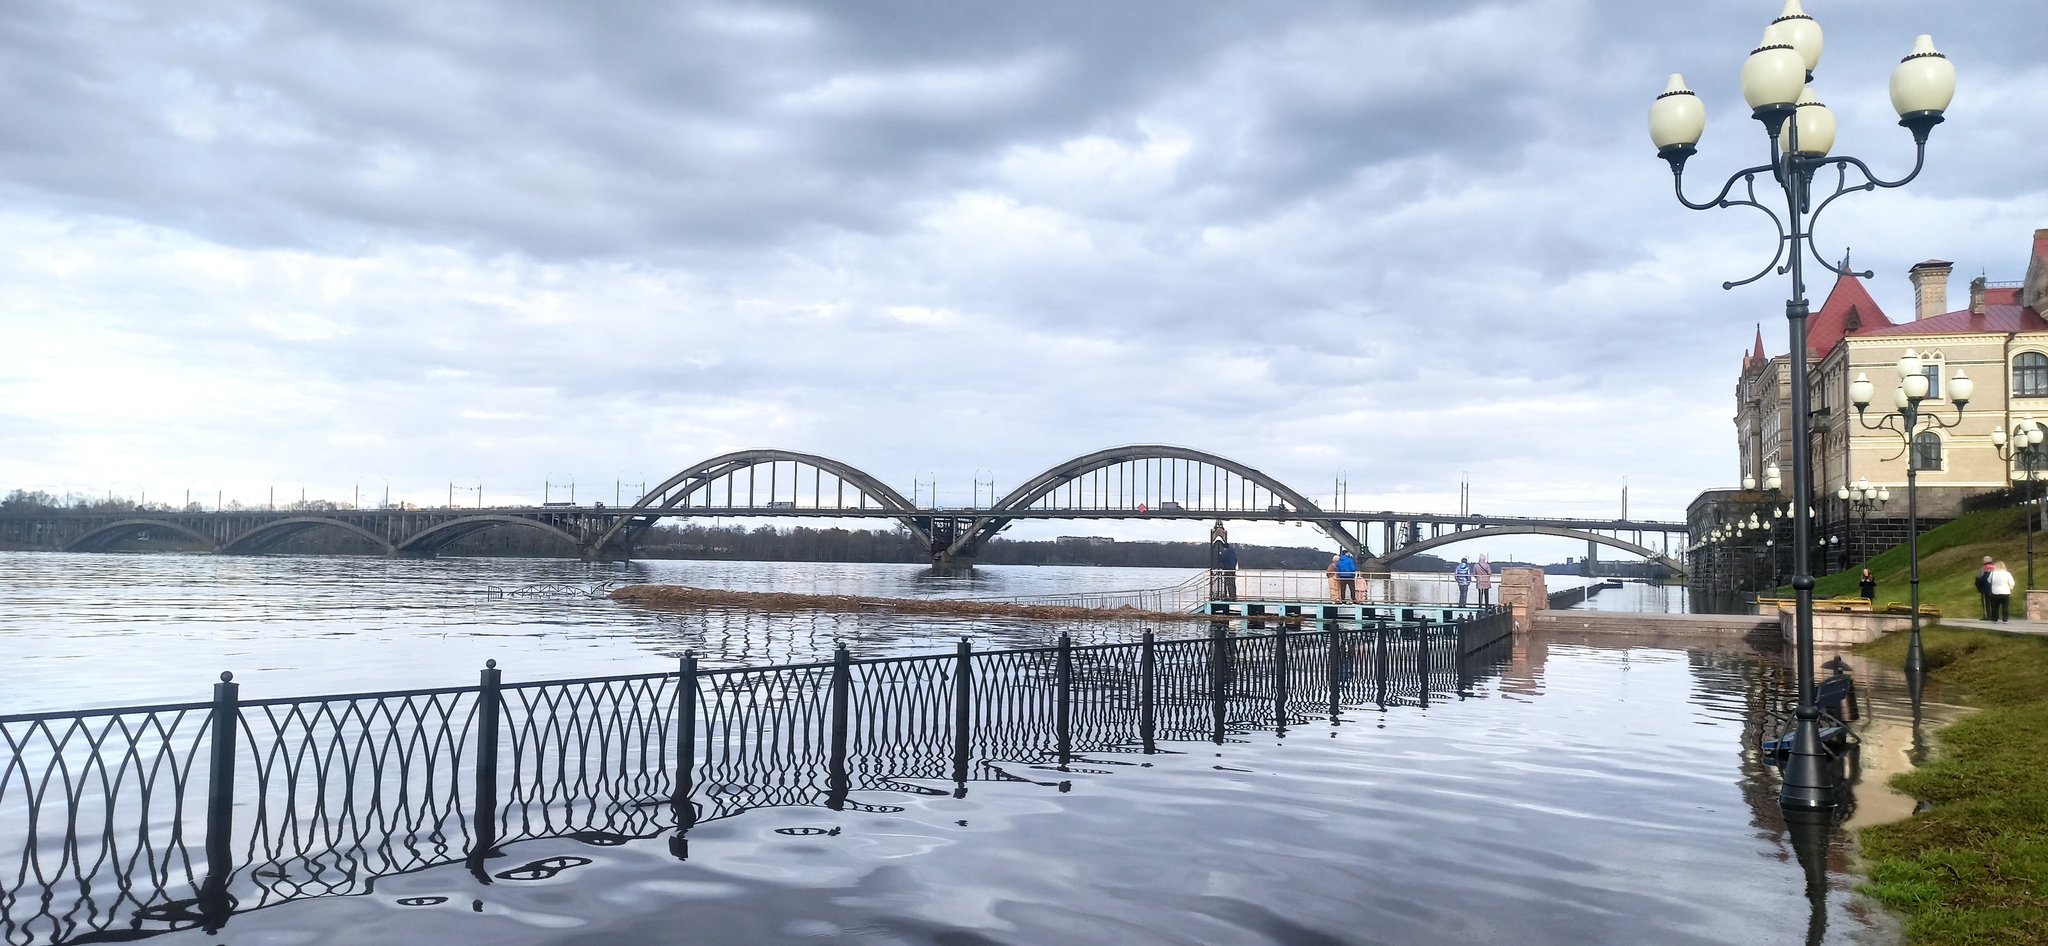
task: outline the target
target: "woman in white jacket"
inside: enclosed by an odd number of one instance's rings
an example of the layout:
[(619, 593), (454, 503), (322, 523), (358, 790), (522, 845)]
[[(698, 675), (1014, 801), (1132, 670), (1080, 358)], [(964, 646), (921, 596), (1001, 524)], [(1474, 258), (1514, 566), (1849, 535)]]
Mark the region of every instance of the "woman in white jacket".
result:
[(2015, 585), (2014, 577), (2002, 561), (1994, 562), (1988, 581), (1992, 606), (1990, 619), (2002, 622), (2009, 622), (2009, 600)]

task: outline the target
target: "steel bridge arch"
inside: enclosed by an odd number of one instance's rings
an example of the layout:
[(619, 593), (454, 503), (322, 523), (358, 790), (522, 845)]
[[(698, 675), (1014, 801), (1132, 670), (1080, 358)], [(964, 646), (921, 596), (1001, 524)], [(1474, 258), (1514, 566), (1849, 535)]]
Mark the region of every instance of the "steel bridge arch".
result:
[(1409, 544), (1375, 559), (1373, 563), (1384, 566), (1405, 557), (1459, 542), (1509, 535), (1528, 534), (1552, 536), (1590, 541), (1635, 554), (1673, 569), (1679, 575), (1688, 573), (1682, 563), (1668, 556), (1632, 542), (1595, 533), (1555, 526), (1533, 525), (1501, 525), (1454, 532)]
[(266, 522), (229, 540), (220, 547), (221, 552), (229, 554), (260, 554), (264, 549), (299, 533), (320, 527), (331, 527), (355, 534), (369, 541), (389, 554), (397, 550), (390, 540), (352, 523), (334, 518), (311, 516), (304, 516)]
[(582, 549), (584, 541), (581, 537), (553, 525), (526, 517), (497, 514), (480, 514), (435, 524), (397, 543), (393, 551), (399, 555), (432, 553), (454, 541), (472, 534), (501, 526), (515, 526), (537, 530), (561, 539), (573, 547)]
[(709, 458), (677, 473), (647, 492), (595, 541), (591, 552), (602, 556), (609, 548), (627, 553), (661, 517), (647, 512), (664, 513), (673, 509), (698, 488), (720, 478), (763, 463), (790, 462), (812, 465), (855, 487), (881, 504), (928, 549), (932, 540), (929, 531), (919, 524), (915, 505), (891, 487), (862, 470), (829, 457), (777, 449), (749, 449)]
[[(1002, 513), (1024, 510), (1062, 485), (1091, 472), (1123, 463), (1144, 460), (1186, 460), (1216, 466), (1261, 486), (1290, 505), (1300, 520), (1313, 523), (1352, 555), (1362, 559), (1366, 555), (1360, 540), (1306, 497), (1275, 478), (1238, 461), (1196, 449), (1160, 444), (1142, 444), (1114, 447), (1077, 457), (1051, 468), (1011, 492), (993, 506), (989, 515), (976, 519), (947, 551), (948, 555), (971, 556), (1013, 520)], [(1230, 518), (1228, 512), (1220, 512), (1216, 518)]]
[(104, 545), (120, 534), (126, 532), (140, 532), (149, 529), (161, 529), (178, 533), (199, 542), (208, 550), (218, 552), (222, 546), (211, 537), (169, 520), (135, 518), (119, 520), (96, 528), (67, 543), (62, 547), (63, 551), (89, 551)]

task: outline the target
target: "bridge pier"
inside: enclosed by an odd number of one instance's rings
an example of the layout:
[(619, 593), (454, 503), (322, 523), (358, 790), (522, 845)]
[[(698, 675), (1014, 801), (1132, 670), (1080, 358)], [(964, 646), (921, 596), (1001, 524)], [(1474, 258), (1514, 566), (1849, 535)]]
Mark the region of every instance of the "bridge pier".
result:
[(976, 560), (974, 555), (965, 553), (942, 552), (932, 560), (932, 571), (939, 575), (964, 574), (973, 571)]

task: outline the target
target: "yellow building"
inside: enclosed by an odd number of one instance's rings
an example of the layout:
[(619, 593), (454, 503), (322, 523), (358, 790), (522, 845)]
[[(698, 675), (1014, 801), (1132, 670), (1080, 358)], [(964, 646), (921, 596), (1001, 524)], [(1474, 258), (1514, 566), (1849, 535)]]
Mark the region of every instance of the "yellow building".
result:
[[(1905, 539), (1907, 462), (1917, 464), (1921, 528), (1958, 516), (1970, 498), (2004, 490), (2018, 473), (1994, 446), (1992, 433), (2031, 420), (2048, 424), (2048, 305), (2048, 228), (2034, 232), (2024, 279), (2012, 282), (1971, 281), (1967, 307), (1948, 309), (1949, 262), (1931, 259), (1910, 268), (1916, 303), (1911, 319), (1895, 322), (1885, 315), (1855, 276), (1841, 276), (1809, 320), (1808, 349), (1817, 536), (1830, 554), (1823, 574)], [(1761, 485), (1768, 466), (1781, 470), (1785, 492), (1791, 487), (1790, 365), (1786, 356), (1764, 357), (1761, 332), (1755, 348), (1746, 356), (1736, 390), (1740, 477)], [(1955, 426), (1921, 431), (1911, 448), (1894, 429), (1872, 428), (1895, 410), (1894, 392), (1902, 382), (1898, 364), (1907, 353), (1917, 357), (1931, 389), (1920, 410)], [(1706, 526), (1742, 518), (1777, 497), (1744, 493), (1742, 499), (1700, 504), (1693, 516)], [(1860, 418), (1849, 399), (1849, 385), (1860, 376), (1872, 381), (1877, 395)], [(1973, 396), (1960, 412), (1947, 395), (1958, 370), (1973, 381)], [(1866, 484), (1887, 499), (1859, 504), (1839, 498), (1842, 490)]]

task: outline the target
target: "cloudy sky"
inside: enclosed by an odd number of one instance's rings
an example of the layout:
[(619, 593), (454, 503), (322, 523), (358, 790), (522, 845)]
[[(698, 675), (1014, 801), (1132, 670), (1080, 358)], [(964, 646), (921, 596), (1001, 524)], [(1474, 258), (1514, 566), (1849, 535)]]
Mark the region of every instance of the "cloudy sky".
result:
[[(899, 486), (936, 476), (949, 502), (992, 473), (1004, 490), (1061, 459), (1117, 443), (1168, 441), (1228, 454), (1325, 497), (1342, 470), (1355, 507), (1453, 509), (1461, 474), (1484, 513), (1612, 514), (1627, 476), (1635, 514), (1678, 517), (1696, 491), (1735, 479), (1731, 384), (1756, 326), (1783, 352), (1782, 278), (1726, 293), (1719, 284), (1761, 267), (1773, 232), (1760, 215), (1680, 209), (1644, 132), (1644, 112), (1670, 72), (1683, 72), (1710, 107), (1695, 195), (1763, 151), (1738, 90), (1738, 68), (1780, 0), (1197, 3), (910, 3), (151, 2), (27, 0), (0, 6), (0, 487), (263, 500), (267, 489), (347, 500), (353, 489), (438, 502), (451, 482), (483, 484), (490, 499), (539, 498), (543, 481), (573, 479), (600, 498), (731, 448), (777, 446), (838, 456)], [(1957, 277), (2019, 278), (2032, 229), (2048, 225), (2048, 157), (2037, 138), (2048, 102), (2038, 0), (1810, 0), (1828, 41), (1815, 86), (1842, 121), (1839, 149), (1900, 172), (1911, 158), (1884, 91), (1892, 65), (1926, 31), (1958, 66), (1960, 90), (1918, 183), (1841, 202), (1818, 239), (1879, 273), (1871, 289), (1894, 317), (1909, 310), (1905, 266), (1929, 256), (1955, 260)]]

